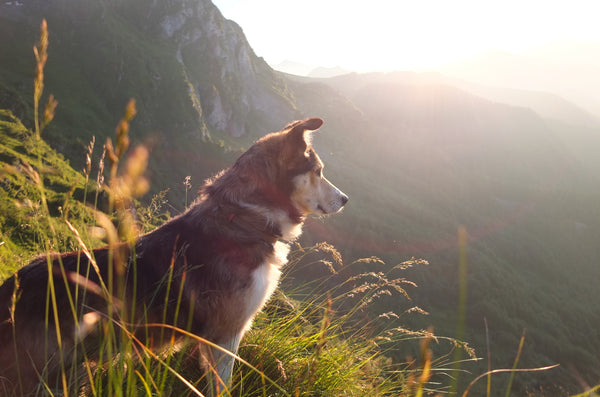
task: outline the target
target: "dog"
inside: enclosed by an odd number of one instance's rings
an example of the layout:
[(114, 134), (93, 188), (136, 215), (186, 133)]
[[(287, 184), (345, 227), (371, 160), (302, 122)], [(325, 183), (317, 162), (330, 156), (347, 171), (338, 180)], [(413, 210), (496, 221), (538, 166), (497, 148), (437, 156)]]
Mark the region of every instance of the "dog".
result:
[[(311, 214), (324, 215), (340, 212), (349, 198), (323, 176), (323, 163), (311, 145), (311, 133), (322, 126), (323, 120), (318, 117), (289, 123), (283, 130), (265, 136), (254, 143), (232, 166), (206, 181), (197, 198), (188, 210), (130, 244), (96, 249), (87, 258), (81, 251), (40, 257), (21, 269), (0, 286), (0, 391), (21, 395), (33, 394), (41, 381), (61, 387), (61, 367), (78, 360), (77, 354), (98, 355), (99, 342), (90, 342), (102, 336), (100, 323), (115, 316), (116, 308), (126, 308), (135, 337), (158, 352), (176, 333), (146, 326), (153, 323), (169, 324), (212, 342), (222, 348), (208, 348), (208, 355), (219, 378), (216, 382), (224, 387), (231, 381), (234, 358), (221, 349), (235, 353), (244, 334), (251, 326), (253, 319), (277, 287), (281, 268), (287, 262), (288, 244), (299, 236), (306, 217)], [(115, 257), (123, 258), (120, 265)]]

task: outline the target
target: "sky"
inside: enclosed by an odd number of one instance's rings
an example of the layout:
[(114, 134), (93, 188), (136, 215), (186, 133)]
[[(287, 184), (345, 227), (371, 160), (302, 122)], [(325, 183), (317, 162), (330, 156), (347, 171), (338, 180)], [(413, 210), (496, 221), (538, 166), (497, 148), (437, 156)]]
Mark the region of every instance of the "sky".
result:
[(273, 66), (287, 60), (316, 66), (339, 67), (360, 72), (398, 70), (427, 70), (468, 58), (489, 50), (498, 50), (521, 53), (558, 41), (600, 41), (600, 28), (598, 22), (600, 3), (596, 0), (505, 0), (497, 1), (475, 0), (212, 0), (226, 18), (233, 20), (241, 26), (255, 52)]

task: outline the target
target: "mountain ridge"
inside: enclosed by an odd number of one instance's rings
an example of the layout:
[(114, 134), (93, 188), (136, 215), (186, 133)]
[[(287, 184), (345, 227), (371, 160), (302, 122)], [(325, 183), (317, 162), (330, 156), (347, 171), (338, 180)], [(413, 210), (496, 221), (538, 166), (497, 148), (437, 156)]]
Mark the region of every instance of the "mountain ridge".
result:
[(600, 116), (600, 99), (597, 95), (597, 91), (589, 87), (600, 87), (600, 81), (596, 72), (600, 64), (600, 46), (597, 42), (587, 45), (580, 43), (587, 51), (585, 55), (587, 62), (583, 64), (573, 56), (565, 53), (565, 49), (557, 45), (530, 55), (509, 53), (504, 51), (491, 51), (442, 68), (441, 72), (453, 77), (471, 81), (479, 84), (537, 91), (548, 91), (548, 87), (552, 87), (552, 92), (577, 104), (596, 117)]

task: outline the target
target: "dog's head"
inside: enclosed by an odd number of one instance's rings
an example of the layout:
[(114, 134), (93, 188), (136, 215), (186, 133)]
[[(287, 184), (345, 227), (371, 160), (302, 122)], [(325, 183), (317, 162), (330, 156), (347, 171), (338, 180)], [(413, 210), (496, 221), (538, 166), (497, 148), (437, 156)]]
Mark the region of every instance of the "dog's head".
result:
[(311, 133), (322, 126), (323, 120), (319, 118), (310, 118), (304, 120), (291, 123), (280, 133), (283, 137), (283, 149), (278, 161), (280, 170), (284, 170), (280, 178), (282, 186), (286, 189), (293, 204), (302, 215), (314, 214), (323, 215), (339, 212), (348, 201), (348, 197), (328, 180), (323, 173), (324, 165), (311, 145)]
[(273, 210), (280, 209), (296, 224), (302, 223), (304, 217), (311, 214), (324, 215), (339, 212), (348, 200), (347, 196), (326, 179), (323, 174), (323, 163), (310, 144), (311, 132), (320, 128), (324, 121), (320, 117), (289, 123), (282, 131), (269, 134), (260, 139), (241, 156), (231, 168), (208, 180), (201, 192), (201, 200), (209, 195), (219, 202), (220, 207), (227, 203), (238, 205), (242, 204), (247, 208), (261, 208), (261, 212), (269, 213), (269, 218), (273, 217)]

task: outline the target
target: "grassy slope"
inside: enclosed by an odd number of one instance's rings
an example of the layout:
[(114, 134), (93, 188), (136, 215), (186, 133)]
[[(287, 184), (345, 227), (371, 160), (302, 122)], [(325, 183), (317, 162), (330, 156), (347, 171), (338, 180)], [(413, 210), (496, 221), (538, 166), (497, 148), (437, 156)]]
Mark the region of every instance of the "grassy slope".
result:
[(56, 239), (52, 240), (57, 246), (50, 244), (49, 248), (55, 250), (74, 249), (76, 245), (60, 216), (67, 211), (76, 219), (76, 224), (80, 225), (93, 219), (89, 210), (77, 200), (72, 199), (73, 196), (83, 199), (85, 187), (85, 179), (81, 174), (73, 170), (68, 161), (42, 141), (38, 141), (33, 134), (9, 110), (0, 110), (0, 175), (1, 179), (0, 200), (0, 211), (1, 239), (5, 243), (0, 249), (0, 255), (3, 265), (0, 271), (4, 279), (19, 266), (29, 261), (31, 256), (40, 252), (40, 246), (44, 246), (43, 237), (51, 235), (47, 223), (42, 220), (41, 201), (39, 191), (27, 169), (31, 166), (33, 170), (39, 169), (39, 158), (43, 160), (44, 190), (50, 211), (57, 218), (52, 220), (57, 233)]

